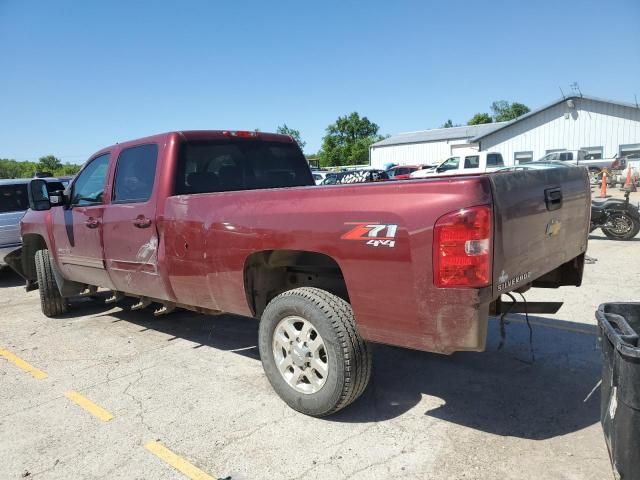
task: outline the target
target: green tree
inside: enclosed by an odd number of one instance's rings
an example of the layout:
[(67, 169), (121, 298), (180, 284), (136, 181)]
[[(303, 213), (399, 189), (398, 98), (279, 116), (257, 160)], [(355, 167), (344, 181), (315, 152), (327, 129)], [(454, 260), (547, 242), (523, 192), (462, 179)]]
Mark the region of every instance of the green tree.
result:
[(501, 100), (492, 102), (491, 108), (495, 122), (510, 121), (527, 113), (531, 110), (526, 105), (516, 102), (511, 103), (504, 100)]
[(59, 176), (72, 176), (76, 174), (77, 174), (81, 167), (81, 165), (66, 163), (65, 162), (60, 169), (56, 170), (55, 174)]
[(492, 117), (487, 113), (477, 113), (468, 121), (467, 125), (476, 125), (483, 124), (492, 123), (493, 121)]
[(454, 125), (451, 119), (449, 119), (440, 127), (443, 128), (452, 128)]
[(378, 132), (380, 127), (365, 117), (361, 117), (357, 112), (353, 112), (347, 116), (341, 116), (332, 124), (327, 127), (319, 157), (322, 166), (353, 165), (368, 163), (369, 148), (371, 144), (383, 138)]
[(306, 143), (301, 138), (300, 131), (289, 127), (285, 124), (277, 127), (277, 133), (291, 136), (298, 144), (301, 150), (304, 150)]
[(51, 172), (52, 174), (62, 168), (62, 162), (58, 158), (53, 155), (48, 155), (39, 158), (37, 167), (38, 171), (47, 172)]
[(71, 176), (76, 174), (82, 166), (76, 164), (66, 163), (62, 164), (56, 157), (50, 155), (41, 158), (39, 162), (25, 161), (17, 161), (13, 159), (0, 159), (0, 178), (32, 178), (36, 172), (49, 172), (56, 176)]

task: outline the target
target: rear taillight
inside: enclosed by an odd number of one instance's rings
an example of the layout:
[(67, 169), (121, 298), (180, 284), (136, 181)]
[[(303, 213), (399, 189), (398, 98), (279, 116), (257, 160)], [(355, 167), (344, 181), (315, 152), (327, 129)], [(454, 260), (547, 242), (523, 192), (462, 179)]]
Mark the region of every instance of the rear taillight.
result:
[(434, 282), (437, 287), (485, 287), (491, 284), (492, 220), (491, 208), (487, 206), (477, 206), (459, 210), (445, 215), (438, 220), (434, 228), (433, 260), (434, 276)]

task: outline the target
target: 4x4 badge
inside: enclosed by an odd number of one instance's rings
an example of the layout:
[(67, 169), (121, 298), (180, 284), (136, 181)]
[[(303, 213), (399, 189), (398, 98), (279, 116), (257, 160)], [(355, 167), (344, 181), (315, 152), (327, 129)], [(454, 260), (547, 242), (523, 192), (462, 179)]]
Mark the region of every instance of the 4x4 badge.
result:
[(348, 222), (344, 225), (354, 226), (340, 237), (343, 240), (360, 241), (364, 241), (366, 245), (376, 247), (383, 246), (395, 248), (395, 238), (398, 226), (397, 224), (381, 224), (373, 222)]

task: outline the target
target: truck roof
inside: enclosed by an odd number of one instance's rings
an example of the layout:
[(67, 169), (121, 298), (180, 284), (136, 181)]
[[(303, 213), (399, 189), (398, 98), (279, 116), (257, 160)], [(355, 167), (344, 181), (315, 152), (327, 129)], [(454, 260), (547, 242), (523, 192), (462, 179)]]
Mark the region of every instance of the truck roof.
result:
[(101, 149), (93, 154), (90, 158), (108, 152), (116, 147), (121, 148), (147, 143), (163, 142), (167, 140), (171, 137), (179, 137), (185, 140), (191, 141), (221, 139), (226, 138), (236, 138), (257, 139), (287, 143), (295, 143), (292, 137), (288, 135), (250, 130), (181, 130), (179, 131), (172, 131), (120, 142)]

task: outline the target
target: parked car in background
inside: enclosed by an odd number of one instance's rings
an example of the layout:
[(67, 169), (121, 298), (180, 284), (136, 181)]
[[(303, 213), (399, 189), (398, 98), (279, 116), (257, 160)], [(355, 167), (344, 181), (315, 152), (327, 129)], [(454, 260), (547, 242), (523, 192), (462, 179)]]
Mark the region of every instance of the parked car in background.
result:
[(410, 174), (410, 178), (424, 178), (442, 175), (471, 174), (478, 173), (482, 173), (498, 169), (504, 167), (504, 162), (501, 154), (494, 152), (486, 152), (470, 151), (466, 153), (461, 152), (460, 154), (451, 157), (447, 159), (434, 168), (417, 170)]
[(322, 184), (323, 185), (348, 184), (357, 183), (380, 182), (379, 181), (389, 180), (389, 176), (384, 170), (376, 169), (364, 169), (362, 170), (354, 170), (342, 172), (332, 172), (327, 174)]
[(396, 180), (409, 179), (411, 173), (420, 169), (421, 167), (418, 165), (398, 165), (390, 168), (386, 170), (387, 176), (388, 174), (389, 179)]
[[(0, 181), (0, 267), (5, 266), (4, 257), (21, 246), (20, 221), (28, 209), (28, 196), (27, 189), (30, 179), (4, 179)], [(45, 178), (47, 183), (49, 192), (62, 191), (67, 186), (61, 179), (55, 178)]]
[(316, 185), (321, 185), (324, 180), (329, 172), (320, 171), (314, 170), (312, 170), (312, 175)]
[(536, 161), (539, 162), (559, 161), (564, 162), (571, 163), (575, 165), (587, 167), (590, 171), (599, 171), (605, 168), (610, 169), (615, 168), (619, 168), (619, 159), (613, 158), (596, 158), (600, 155), (591, 154), (585, 150), (562, 150), (548, 153)]

